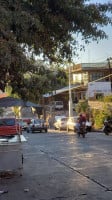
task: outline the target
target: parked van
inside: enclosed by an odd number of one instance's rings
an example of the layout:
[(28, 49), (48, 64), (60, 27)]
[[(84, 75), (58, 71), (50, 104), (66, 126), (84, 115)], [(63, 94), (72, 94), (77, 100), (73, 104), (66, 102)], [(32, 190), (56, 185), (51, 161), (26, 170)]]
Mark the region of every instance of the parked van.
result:
[(64, 107), (63, 101), (52, 101), (51, 104), (51, 106), (53, 106), (55, 110), (62, 110)]

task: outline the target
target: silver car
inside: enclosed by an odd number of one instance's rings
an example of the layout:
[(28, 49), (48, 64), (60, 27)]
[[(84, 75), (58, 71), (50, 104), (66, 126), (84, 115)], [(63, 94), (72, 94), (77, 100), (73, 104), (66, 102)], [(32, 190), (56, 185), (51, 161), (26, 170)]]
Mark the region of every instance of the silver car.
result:
[(44, 132), (42, 131), (47, 132), (47, 130), (48, 128), (46, 123), (45, 120), (41, 119), (32, 119), (30, 124), (28, 128), (27, 127), (27, 132), (33, 132), (31, 133), (36, 132)]

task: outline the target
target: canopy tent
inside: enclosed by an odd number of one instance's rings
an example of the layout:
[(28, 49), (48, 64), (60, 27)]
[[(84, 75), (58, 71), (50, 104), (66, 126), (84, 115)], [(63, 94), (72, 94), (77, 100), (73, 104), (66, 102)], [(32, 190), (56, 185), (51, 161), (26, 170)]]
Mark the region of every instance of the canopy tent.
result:
[(2, 97), (4, 98), (0, 98), (0, 107), (11, 107), (15, 106), (28, 107), (42, 108), (42, 106), (38, 104), (33, 103), (29, 101), (24, 101), (24, 100), (12, 97)]

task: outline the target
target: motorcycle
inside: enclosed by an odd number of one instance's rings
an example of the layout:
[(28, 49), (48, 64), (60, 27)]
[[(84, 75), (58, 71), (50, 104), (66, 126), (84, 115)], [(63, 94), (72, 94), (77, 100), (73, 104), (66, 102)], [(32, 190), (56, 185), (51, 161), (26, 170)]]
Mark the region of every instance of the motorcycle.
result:
[(87, 132), (85, 124), (81, 124), (77, 130), (76, 130), (78, 137), (83, 136), (81, 137), (85, 138), (85, 136), (87, 133)]
[(108, 134), (112, 133), (112, 119), (110, 120), (105, 120), (104, 122), (104, 126), (103, 131), (105, 134), (106, 135), (110, 135)]

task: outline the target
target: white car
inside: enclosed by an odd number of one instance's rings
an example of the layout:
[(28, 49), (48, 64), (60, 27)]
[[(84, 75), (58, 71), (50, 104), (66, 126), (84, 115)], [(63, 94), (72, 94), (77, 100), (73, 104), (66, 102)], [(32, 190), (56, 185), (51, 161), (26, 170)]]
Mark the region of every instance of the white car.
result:
[(67, 123), (67, 131), (71, 130), (75, 132), (76, 131), (76, 127), (78, 116), (73, 116), (75, 117), (69, 117)]
[(67, 123), (68, 117), (64, 116), (58, 116), (53, 125), (54, 125), (54, 128), (60, 130), (66, 130), (67, 128)]
[(50, 105), (56, 110), (63, 110), (64, 106), (63, 101), (52, 101)]

